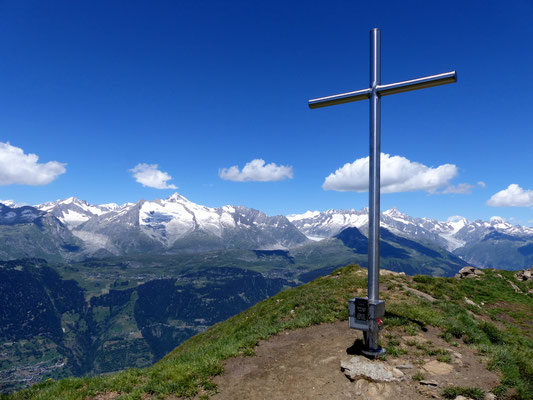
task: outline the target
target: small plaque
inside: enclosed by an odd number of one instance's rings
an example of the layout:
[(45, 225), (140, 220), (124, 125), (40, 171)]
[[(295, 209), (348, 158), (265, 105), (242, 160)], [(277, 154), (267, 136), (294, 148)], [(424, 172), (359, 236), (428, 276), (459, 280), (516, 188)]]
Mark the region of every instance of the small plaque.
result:
[(355, 301), (355, 319), (359, 321), (367, 321), (368, 319), (368, 299), (364, 298), (356, 298)]

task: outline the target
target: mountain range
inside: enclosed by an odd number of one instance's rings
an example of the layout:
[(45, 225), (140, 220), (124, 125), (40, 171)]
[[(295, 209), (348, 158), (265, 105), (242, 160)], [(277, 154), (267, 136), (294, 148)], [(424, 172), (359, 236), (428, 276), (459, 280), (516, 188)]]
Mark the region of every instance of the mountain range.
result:
[[(365, 236), (368, 229), (368, 209), (313, 211), (285, 216), (268, 216), (261, 211), (241, 206), (206, 207), (195, 203), (176, 193), (166, 199), (142, 200), (135, 203), (92, 205), (75, 197), (31, 206), (0, 205), (0, 239), (3, 244), (0, 257), (5, 260), (21, 257), (41, 257), (49, 259), (80, 260), (89, 257), (103, 257), (142, 254), (164, 254), (195, 253), (230, 249), (295, 251), (302, 246), (307, 249), (319, 245), (323, 248), (328, 239), (335, 238), (348, 228), (356, 228)], [(512, 224), (496, 216), (487, 221), (470, 221), (460, 218), (444, 222), (426, 218), (414, 218), (393, 208), (381, 213), (381, 227), (391, 235), (450, 252), (475, 266), (520, 269), (533, 264), (533, 228)], [(402, 247), (401, 241), (395, 240), (395, 246)]]
[[(445, 249), (460, 257), (467, 262), (474, 265), (487, 268), (518, 269), (528, 267), (533, 263), (533, 228), (519, 225), (513, 225), (499, 217), (493, 217), (488, 221), (477, 220), (471, 221), (460, 217), (444, 222), (427, 218), (415, 218), (405, 214), (396, 209), (392, 208), (381, 213), (381, 227), (396, 235), (423, 243), (429, 243)], [(311, 211), (301, 214), (288, 215), (287, 217), (299, 230), (310, 238), (317, 240), (337, 235), (348, 227), (356, 227), (365, 234), (368, 230), (368, 208), (360, 210), (330, 210), (323, 212)]]
[[(192, 335), (286, 288), (300, 285), (353, 262), (366, 267), (368, 246), (368, 210), (333, 210), (285, 216), (267, 216), (264, 212), (241, 206), (207, 207), (193, 203), (177, 193), (167, 198), (123, 204), (93, 205), (73, 197), (34, 206), (0, 205), (0, 311), (0, 369), (0, 393), (48, 378), (109, 372), (152, 364)], [(533, 236), (530, 228), (511, 225), (500, 219), (470, 222), (464, 219), (448, 222), (411, 217), (392, 208), (382, 213), (380, 251), (382, 268), (422, 278), (419, 274), (450, 277), (469, 264), (519, 269), (533, 261)]]

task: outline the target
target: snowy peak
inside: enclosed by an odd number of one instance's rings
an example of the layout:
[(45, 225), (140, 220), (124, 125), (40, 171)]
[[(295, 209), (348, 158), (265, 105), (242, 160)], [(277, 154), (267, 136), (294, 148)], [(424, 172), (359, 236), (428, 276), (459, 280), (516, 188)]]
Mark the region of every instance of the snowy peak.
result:
[(185, 202), (190, 203), (190, 201), (188, 199), (181, 195), (177, 192), (175, 192), (166, 199), (166, 201), (171, 202)]
[(18, 207), (22, 207), (26, 204), (19, 204), (12, 200), (0, 200), (0, 204), (2, 204), (9, 207), (14, 208)]
[(498, 230), (508, 230), (512, 228), (513, 226), (503, 218), (498, 216), (494, 216), (490, 218), (489, 222), (492, 227)]
[[(263, 212), (245, 207), (228, 205), (218, 208), (207, 207), (192, 202), (176, 193), (164, 200), (158, 200), (144, 203), (139, 212), (139, 223), (144, 233), (164, 244), (170, 246), (178, 240), (198, 232), (202, 232), (223, 241), (230, 236), (239, 236), (238, 232), (248, 235), (259, 237), (270, 229), (277, 229), (281, 232), (291, 230), (298, 242), (305, 242), (305, 237), (283, 216), (268, 217)], [(278, 247), (289, 247), (294, 244), (282, 240)], [(272, 238), (272, 242), (263, 246), (276, 248), (277, 241)]]
[(398, 209), (393, 207), (393, 208), (390, 209), (383, 212), (383, 216), (384, 215), (394, 218), (404, 218), (409, 217), (405, 214), (401, 213)]
[(78, 226), (92, 218), (110, 212), (120, 207), (116, 204), (112, 203), (101, 205), (92, 205), (85, 201), (78, 199), (75, 197), (70, 197), (63, 200), (58, 200), (41, 204), (34, 207), (40, 210), (47, 212), (58, 218), (63, 224), (72, 229)]
[(450, 217), (446, 223), (446, 224), (449, 228), (449, 232), (452, 234), (456, 233), (467, 225), (469, 224), (469, 222), (466, 218), (459, 216), (453, 216), (455, 217)]
[(226, 206), (214, 208), (197, 204), (178, 194), (174, 194), (165, 199), (157, 199), (150, 201), (142, 200), (135, 204), (128, 204), (104, 213), (90, 217), (87, 221), (76, 226), (73, 231), (75, 235), (86, 241), (88, 246), (94, 249), (102, 248), (114, 254), (140, 252), (174, 252), (183, 249), (207, 250), (225, 248), (276, 249), (286, 249), (307, 242), (307, 238), (283, 216), (270, 217), (260, 211), (240, 206)]
[(302, 214), (293, 214), (287, 215), (287, 217), (291, 222), (306, 219), (310, 219), (316, 217), (320, 215), (320, 211), (311, 211), (309, 210)]
[(325, 238), (334, 236), (346, 228), (351, 227), (356, 227), (360, 229), (368, 224), (368, 212), (364, 209), (360, 211), (352, 210), (328, 210), (324, 212), (314, 211), (308, 211), (303, 214), (294, 214), (287, 216), (288, 220), (294, 224), (300, 231), (310, 238), (314, 239)]
[[(394, 207), (381, 213), (381, 227), (385, 228), (398, 235), (435, 244), (448, 250), (452, 251), (463, 246), (469, 242), (480, 240), (492, 231), (496, 231), (514, 236), (533, 236), (533, 228), (516, 225), (514, 226), (500, 217), (493, 217), (488, 221), (475, 221), (471, 222), (460, 216), (454, 216), (445, 222), (424, 218), (414, 218), (401, 212)], [(360, 211), (350, 210), (328, 210), (323, 212), (313, 211), (308, 211), (302, 214), (289, 215), (288, 218), (299, 230), (310, 238), (323, 238), (335, 236), (344, 229), (351, 227), (356, 227), (364, 233), (368, 228), (368, 207)]]

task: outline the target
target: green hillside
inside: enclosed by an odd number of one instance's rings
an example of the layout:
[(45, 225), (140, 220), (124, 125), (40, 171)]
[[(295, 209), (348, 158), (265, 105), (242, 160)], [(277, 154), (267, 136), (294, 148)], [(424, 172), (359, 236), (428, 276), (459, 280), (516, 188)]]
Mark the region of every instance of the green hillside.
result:
[[(150, 368), (132, 369), (112, 375), (83, 378), (69, 378), (58, 381), (48, 380), (2, 399), (90, 399), (103, 394), (116, 394), (122, 399), (164, 398), (171, 395), (185, 398), (195, 396), (201, 391), (203, 398), (216, 391), (211, 377), (222, 373), (222, 360), (238, 355), (252, 355), (257, 342), (284, 330), (347, 319), (347, 300), (355, 295), (366, 295), (366, 271), (356, 266), (348, 266), (302, 286), (286, 290), (257, 304), (246, 311), (191, 338)], [(381, 277), (383, 297), (387, 302), (386, 326), (413, 334), (427, 326), (434, 326), (440, 329), (443, 338), (453, 346), (456, 341), (473, 346), (490, 361), (490, 367), (501, 371), (501, 383), (493, 392), (500, 398), (533, 399), (533, 307), (532, 282), (518, 282), (510, 271), (486, 270), (484, 275), (476, 279), (439, 278), (419, 275), (412, 277), (388, 274)], [(387, 335), (387, 327), (382, 336), (391, 358), (400, 353), (393, 338)], [(519, 288), (519, 293), (510, 285), (511, 281)]]

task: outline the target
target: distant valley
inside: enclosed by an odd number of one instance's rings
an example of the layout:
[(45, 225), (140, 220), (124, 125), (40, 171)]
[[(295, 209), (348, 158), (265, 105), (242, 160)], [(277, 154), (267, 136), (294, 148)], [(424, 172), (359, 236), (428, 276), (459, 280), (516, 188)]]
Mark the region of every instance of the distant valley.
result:
[[(0, 392), (10, 391), (45, 379), (111, 372), (130, 367), (145, 367), (157, 361), (183, 341), (217, 322), (224, 320), (289, 286), (290, 282), (282, 278), (265, 278), (261, 273), (237, 268), (182, 269), (180, 273), (164, 273), (156, 268), (149, 272), (133, 263), (123, 262), (101, 262), (97, 264), (88, 263), (69, 266), (49, 265), (45, 260), (27, 259), (0, 263), (0, 344)], [(60, 272), (64, 275), (77, 277), (78, 281), (61, 277)]]

